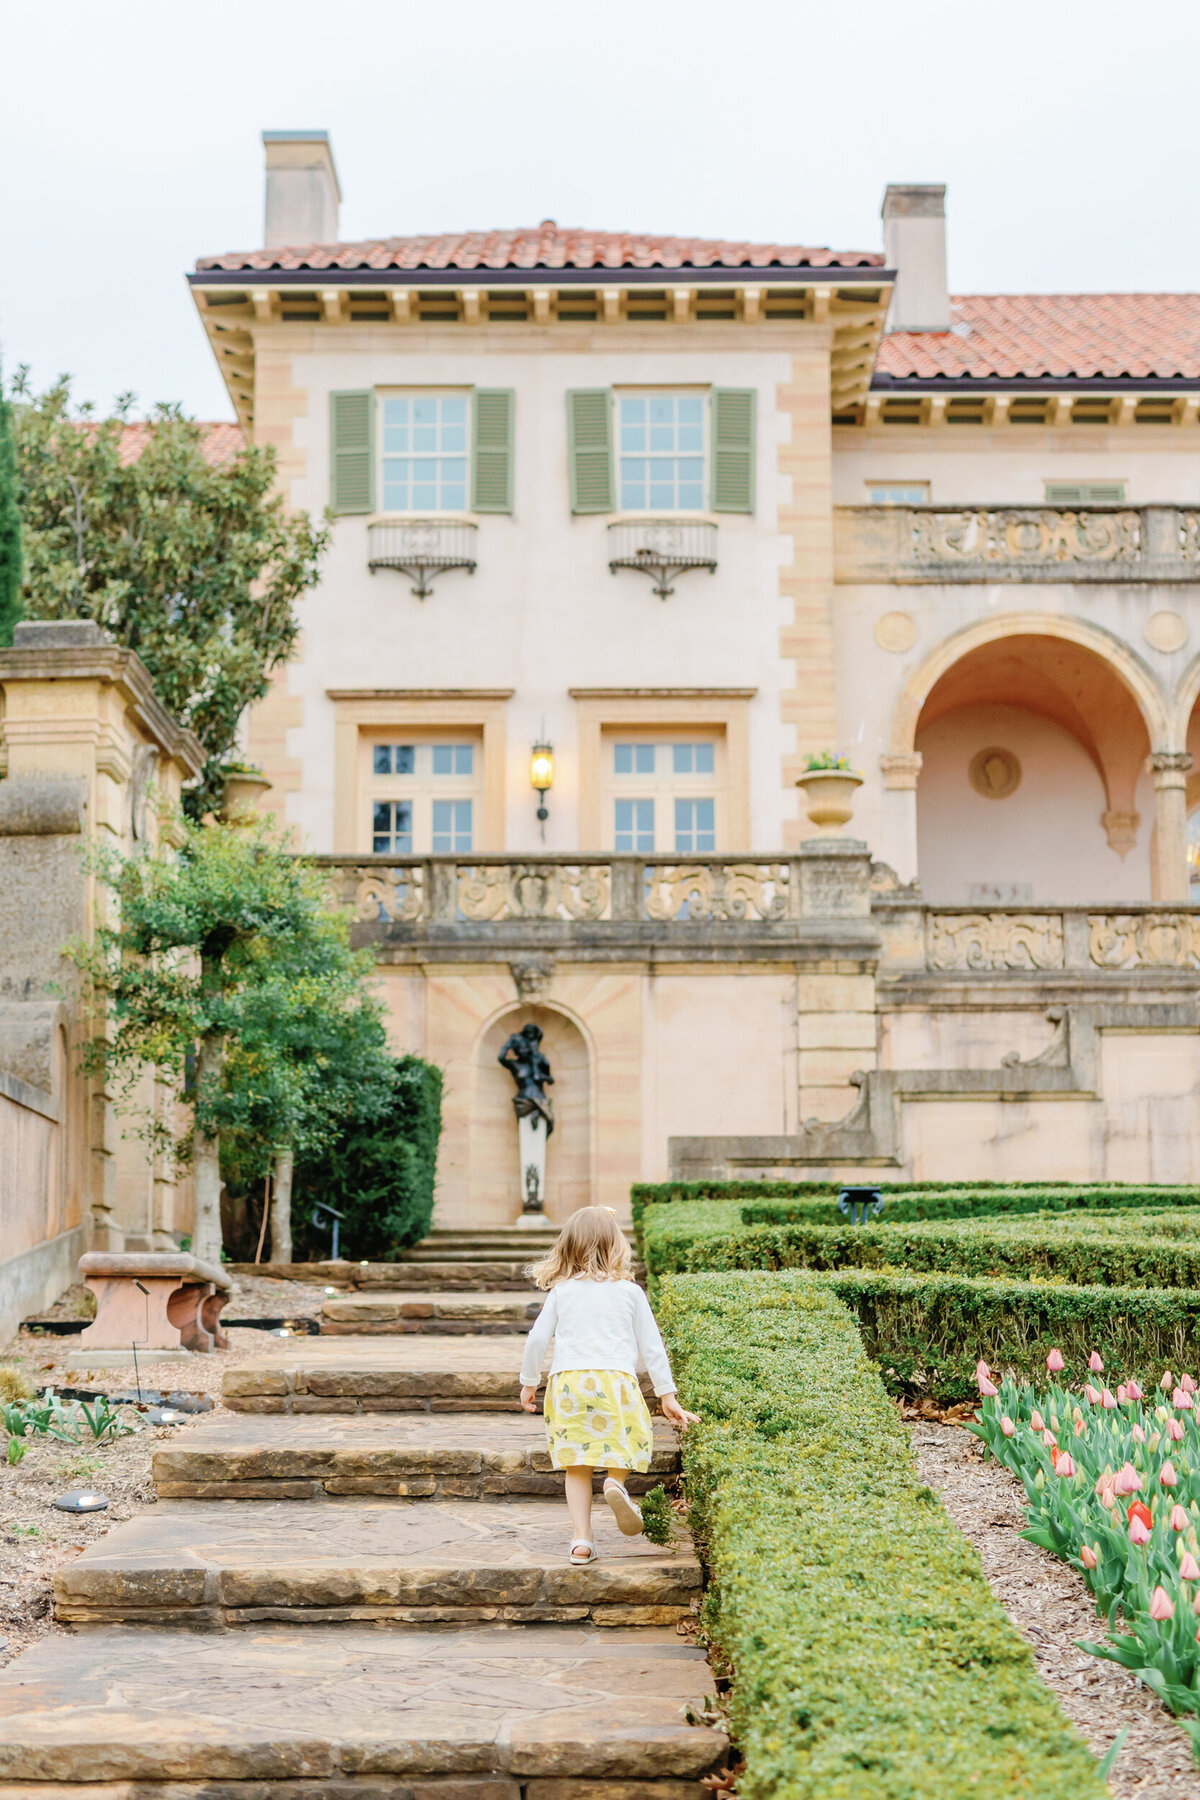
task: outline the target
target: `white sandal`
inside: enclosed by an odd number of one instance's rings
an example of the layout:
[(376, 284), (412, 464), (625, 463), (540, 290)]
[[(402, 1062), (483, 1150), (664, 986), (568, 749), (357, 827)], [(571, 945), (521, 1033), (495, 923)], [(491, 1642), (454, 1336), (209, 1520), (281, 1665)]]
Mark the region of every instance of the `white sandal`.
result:
[(624, 1486), (610, 1476), (603, 1484), (603, 1497), (612, 1512), (622, 1534), (630, 1537), (642, 1534), (643, 1524), (641, 1510), (631, 1498)]
[[(596, 1550), (593, 1542), (581, 1538), (572, 1540), (569, 1553), (569, 1563), (573, 1566), (583, 1567), (596, 1559)], [(583, 1549), (587, 1552), (586, 1556), (577, 1557), (575, 1553), (577, 1549)]]

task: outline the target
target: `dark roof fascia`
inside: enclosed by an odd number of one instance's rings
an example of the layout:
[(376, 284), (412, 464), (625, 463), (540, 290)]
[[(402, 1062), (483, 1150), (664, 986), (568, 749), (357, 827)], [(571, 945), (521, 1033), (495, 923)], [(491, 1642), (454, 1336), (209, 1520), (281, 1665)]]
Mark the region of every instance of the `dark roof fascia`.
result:
[(870, 391), (897, 394), (947, 393), (974, 394), (1029, 391), (1070, 393), (1083, 390), (1121, 392), (1135, 391), (1151, 386), (1184, 392), (1200, 390), (1200, 377), (1150, 375), (1138, 376), (1073, 376), (1025, 375), (1014, 377), (939, 376), (935, 377), (899, 377), (884, 373), (873, 375)]
[(195, 270), (186, 274), (190, 287), (260, 287), (381, 286), (390, 287), (483, 286), (577, 285), (590, 289), (613, 284), (663, 287), (674, 281), (728, 285), (753, 280), (768, 284), (799, 281), (809, 285), (816, 281), (848, 285), (886, 285), (894, 282), (896, 272), (871, 265), (743, 265), (727, 266), (553, 268), (540, 265), (532, 268), (344, 269), (287, 269)]

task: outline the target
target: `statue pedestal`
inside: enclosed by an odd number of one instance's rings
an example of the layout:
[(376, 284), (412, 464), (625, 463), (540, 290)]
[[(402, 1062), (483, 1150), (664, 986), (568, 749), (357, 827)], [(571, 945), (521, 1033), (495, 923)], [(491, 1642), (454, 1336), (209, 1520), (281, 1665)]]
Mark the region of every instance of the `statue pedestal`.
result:
[(519, 1227), (543, 1229), (547, 1223), (544, 1210), (546, 1174), (547, 1124), (541, 1113), (531, 1112), (517, 1117), (518, 1130), (522, 1212), (516, 1222)]

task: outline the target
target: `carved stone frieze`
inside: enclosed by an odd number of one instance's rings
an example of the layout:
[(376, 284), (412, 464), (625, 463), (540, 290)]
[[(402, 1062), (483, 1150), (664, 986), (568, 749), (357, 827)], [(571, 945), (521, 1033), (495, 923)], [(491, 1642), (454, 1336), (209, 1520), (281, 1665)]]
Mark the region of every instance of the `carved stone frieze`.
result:
[(759, 864), (747, 862), (685, 865), (648, 865), (646, 872), (645, 913), (651, 920), (779, 920), (789, 915), (790, 871), (786, 863)]
[(914, 513), (912, 550), (917, 561), (953, 563), (967, 561), (1038, 564), (1082, 562), (1126, 562), (1136, 560), (1141, 552), (1141, 519), (1138, 511), (1060, 511), (1049, 509), (978, 510)]
[(360, 867), (343, 871), (354, 881), (353, 898), (354, 917), (359, 921), (378, 920), (397, 923), (415, 922), (423, 916), (425, 909), (424, 869), (420, 864), (379, 868)]
[(1092, 964), (1101, 969), (1164, 968), (1192, 969), (1200, 966), (1200, 917), (1187, 913), (1158, 912), (1133, 914), (1089, 914), (1089, 954)]
[(584, 864), (530, 863), (509, 864), (460, 864), (457, 873), (457, 908), (460, 918), (473, 922), (491, 922), (508, 919), (549, 919), (597, 921), (611, 917), (611, 873), (607, 863)]
[(979, 913), (931, 914), (928, 919), (927, 962), (930, 969), (974, 971), (1036, 969), (1058, 969), (1064, 967), (1064, 940), (1062, 915), (1054, 913)]

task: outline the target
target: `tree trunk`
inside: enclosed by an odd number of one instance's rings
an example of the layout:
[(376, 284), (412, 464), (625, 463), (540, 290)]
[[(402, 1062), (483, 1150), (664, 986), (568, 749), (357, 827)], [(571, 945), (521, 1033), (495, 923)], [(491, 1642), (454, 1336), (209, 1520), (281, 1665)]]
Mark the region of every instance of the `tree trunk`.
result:
[[(194, 1221), (192, 1239), (192, 1254), (219, 1267), (222, 1247), (221, 1209), (220, 1134), (208, 1135), (197, 1128), (194, 1139), (193, 1167), (194, 1189)], [(219, 1086), (223, 1060), (223, 1043), (220, 1035), (202, 1036), (198, 1049), (196, 1078), (198, 1091)]]
[(290, 1146), (277, 1151), (274, 1172), (274, 1188), (271, 1211), (271, 1263), (291, 1263), (293, 1259), (291, 1204), (294, 1152)]

